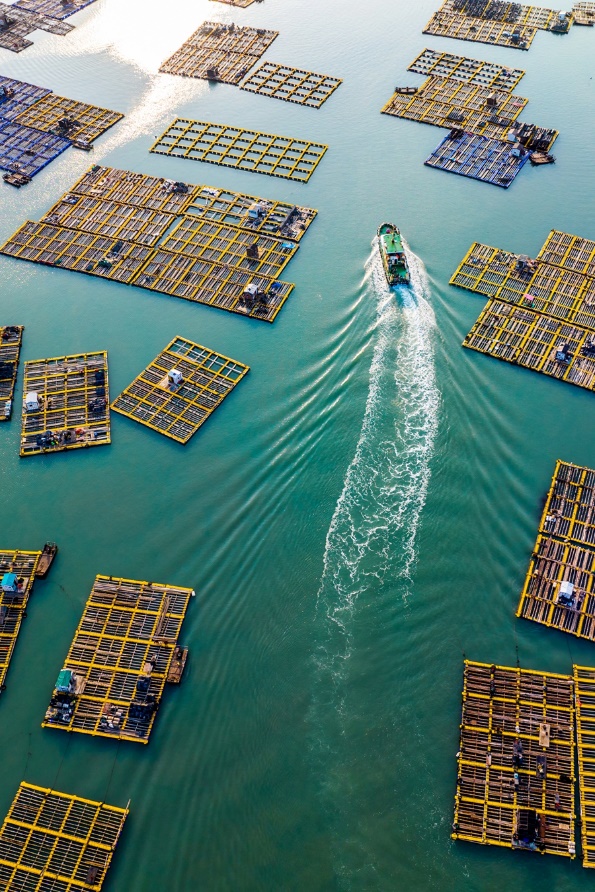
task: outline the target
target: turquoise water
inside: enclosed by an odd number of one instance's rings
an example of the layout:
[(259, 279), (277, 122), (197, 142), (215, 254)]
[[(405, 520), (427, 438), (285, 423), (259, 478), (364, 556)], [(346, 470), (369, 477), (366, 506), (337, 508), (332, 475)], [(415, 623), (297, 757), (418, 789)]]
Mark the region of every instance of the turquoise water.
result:
[[(448, 287), (448, 278), (474, 239), (534, 255), (552, 227), (595, 238), (592, 167), (594, 44), (593, 30), (575, 28), (567, 38), (539, 33), (529, 53), (425, 37), (421, 32), (437, 1), (342, 0), (269, 0), (242, 11), (211, 2), (156, 4), (102, 0), (74, 18), (78, 27), (65, 39), (39, 33), (33, 48), (17, 56), (2, 51), (1, 72), (127, 113), (126, 119), (98, 142), (92, 157), (69, 150), (22, 191), (0, 188), (0, 238), (43, 213), (93, 161), (302, 203), (321, 211), (284, 276), (298, 287), (273, 327), (132, 288), (1, 258), (2, 322), (26, 325), (23, 359), (107, 348), (112, 398), (178, 333), (251, 365), (251, 373), (186, 449), (114, 414), (111, 447), (19, 461), (18, 415), (0, 431), (3, 547), (36, 548), (55, 538), (61, 550), (48, 581), (36, 586), (2, 698), (0, 814), (4, 814), (21, 779), (122, 805), (131, 799), (131, 814), (105, 887), (109, 892), (335, 890), (583, 890), (591, 880), (579, 863), (452, 843), (450, 839), (463, 657), (568, 672), (573, 660), (590, 665), (594, 647), (513, 617), (555, 458), (595, 466), (592, 395), (459, 348), (483, 304), (482, 298)], [(96, 573), (160, 580), (196, 588), (181, 636), (192, 652), (183, 685), (168, 691), (148, 748), (41, 730), (38, 725)], [(379, 115), (395, 84), (422, 83), (404, 69), (425, 45), (528, 69), (517, 92), (531, 100), (523, 118), (560, 129), (555, 167), (524, 171), (508, 191), (426, 169), (422, 162), (442, 136), (440, 130)], [(205, 18), (255, 24), (282, 32), (265, 58), (345, 78), (340, 88), (318, 112), (217, 85), (156, 74), (158, 66)], [(330, 149), (308, 185), (148, 154), (148, 146), (176, 114), (328, 142)], [(387, 292), (371, 242), (382, 220), (399, 222), (414, 254), (414, 288), (396, 298)]]

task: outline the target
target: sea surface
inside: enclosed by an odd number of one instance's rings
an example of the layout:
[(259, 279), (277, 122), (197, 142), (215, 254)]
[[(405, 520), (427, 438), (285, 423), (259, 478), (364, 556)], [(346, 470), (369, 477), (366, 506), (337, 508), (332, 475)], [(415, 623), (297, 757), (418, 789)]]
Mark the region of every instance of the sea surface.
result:
[[(100, 0), (72, 19), (77, 28), (65, 38), (38, 32), (34, 46), (17, 56), (0, 49), (0, 73), (52, 88), (60, 94), (122, 111), (127, 118), (97, 142), (92, 156), (70, 149), (21, 191), (0, 187), (0, 239), (8, 238), (26, 219), (38, 219), (93, 162), (290, 201), (319, 209), (319, 215), (283, 276), (297, 287), (272, 327), (178, 299), (0, 257), (1, 322), (26, 325), (22, 360), (107, 348), (112, 399), (177, 334), (251, 365), (249, 376), (185, 448), (114, 413), (111, 447), (19, 460), (19, 411), (0, 430), (1, 548), (35, 549), (54, 539), (61, 550), (47, 581), (36, 585), (0, 703), (0, 815), (4, 815), (21, 779), (132, 808), (104, 889), (108, 892), (364, 892), (496, 892), (502, 890), (573, 892), (591, 888), (592, 876), (576, 861), (489, 849), (451, 841), (463, 658), (562, 672), (595, 661), (595, 646), (513, 617), (556, 458), (595, 467), (594, 395), (460, 348), (485, 300), (447, 285), (449, 278), (474, 239), (534, 256), (552, 227), (595, 238), (593, 146), (595, 142), (595, 31), (575, 27), (567, 37), (539, 32), (529, 52), (440, 39), (421, 34), (438, 0), (267, 0), (242, 11), (208, 0)], [(181, 636), (192, 652), (182, 686), (168, 690), (148, 747), (40, 729), (51, 690), (97, 573), (180, 584), (196, 589)], [(555, 166), (524, 170), (509, 191), (425, 168), (422, 162), (441, 139), (442, 130), (380, 115), (396, 84), (422, 83), (405, 68), (426, 45), (528, 70), (516, 92), (531, 99), (523, 119), (560, 129)], [(249, 24), (281, 32), (264, 58), (344, 78), (344, 83), (319, 111), (267, 98), (228, 86), (158, 74), (158, 67), (204, 19)], [(328, 143), (329, 150), (307, 185), (148, 153), (149, 146), (177, 114)], [(398, 222), (412, 251), (413, 285), (395, 296), (385, 285), (373, 236), (384, 220)]]

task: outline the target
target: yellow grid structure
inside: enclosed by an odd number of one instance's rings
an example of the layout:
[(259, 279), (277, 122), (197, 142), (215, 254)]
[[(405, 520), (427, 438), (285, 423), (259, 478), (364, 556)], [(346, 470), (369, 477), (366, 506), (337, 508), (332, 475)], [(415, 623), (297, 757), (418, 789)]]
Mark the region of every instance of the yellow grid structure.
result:
[(111, 440), (110, 431), (107, 352), (101, 351), (29, 361), (25, 364), (24, 383), (24, 396), (30, 393), (37, 394), (38, 406), (37, 410), (28, 410), (23, 406), (20, 453), (22, 457), (52, 452), (109, 444)]
[(424, 29), (422, 33), (437, 36), (526, 50), (531, 46), (537, 32), (535, 27), (518, 27), (518, 37), (512, 35), (517, 28), (511, 28), (511, 24), (494, 21), (483, 20), (447, 11), (446, 4), (443, 8), (434, 14)]
[(457, 787), (452, 838), (459, 840), (558, 855), (575, 858), (574, 826), (574, 716), (573, 679), (569, 676), (479, 663), (465, 660)]
[(129, 810), (22, 782), (0, 830), (0, 885), (7, 890), (34, 892), (74, 892), (86, 889), (101, 890)]
[(177, 647), (177, 640), (190, 598), (194, 593), (192, 589), (113, 577), (97, 576), (64, 665), (64, 669), (72, 675), (69, 691), (55, 689), (41, 726), (144, 743), (148, 742), (173, 658)]
[(95, 165), (87, 171), (59, 201), (52, 210), (56, 209), (63, 202), (75, 201), (78, 194), (105, 200), (109, 199), (119, 203), (142, 207), (147, 210), (159, 211), (176, 215), (183, 213), (201, 188), (190, 184), (182, 183), (177, 184), (171, 180), (120, 169)]
[[(112, 409), (164, 435), (185, 445), (248, 372), (249, 367), (191, 341), (176, 337), (142, 373), (118, 396), (112, 405)], [(168, 373), (173, 370), (179, 371), (183, 377), (181, 384), (175, 385), (168, 378)]]
[(326, 145), (251, 130), (181, 118), (177, 118), (152, 146), (150, 152), (222, 165), (233, 168), (295, 180), (306, 183), (328, 148)]
[(578, 273), (593, 277), (595, 276), (595, 241), (556, 230), (552, 230), (538, 255), (538, 259), (544, 262), (556, 265)]
[(0, 689), (4, 688), (6, 676), (35, 579), (35, 575), (41, 554), (39, 551), (32, 552), (16, 550), (0, 550), (0, 579), (7, 573), (15, 573), (18, 578), (18, 592), (14, 593), (0, 591)]
[[(517, 615), (589, 640), (595, 640), (595, 470), (558, 461), (555, 470), (540, 523), (538, 536), (517, 610)], [(562, 582), (573, 584), (572, 592), (561, 591)]]
[[(509, 26), (526, 26), (542, 30), (551, 30), (556, 29), (559, 23), (557, 11), (540, 6), (522, 5), (515, 2), (504, 2), (499, 4), (498, 14), (495, 14), (493, 5), (486, 3), (490, 14), (494, 18), (486, 19), (488, 21), (499, 21)], [(467, 0), (458, 13), (464, 16), (475, 18), (473, 10), (474, 0)], [(441, 10), (456, 12), (457, 0), (445, 0)]]
[(239, 83), (276, 38), (280, 32), (210, 22), (206, 22), (159, 68), (161, 72), (182, 76), (211, 79), (233, 84)]
[(311, 107), (318, 108), (323, 104), (342, 83), (342, 79), (335, 78), (266, 61), (241, 84), (241, 89), (262, 95)]
[(576, 699), (577, 745), (578, 753), (582, 856), (584, 868), (595, 868), (595, 694), (595, 668), (573, 665)]
[(162, 247), (172, 252), (230, 266), (239, 269), (274, 277), (278, 276), (292, 258), (299, 245), (294, 243), (256, 234), (247, 230), (186, 215), (162, 242)]
[[(123, 114), (50, 93), (24, 111), (15, 118), (16, 123), (43, 131), (55, 133), (66, 138), (81, 140), (90, 144), (123, 118)], [(66, 118), (73, 122), (73, 126), (65, 131), (60, 130), (59, 123)]]
[(12, 403), (17, 376), (21, 345), (24, 326), (2, 326), (0, 330), (0, 423), (11, 419)]
[(82, 195), (67, 201), (61, 199), (42, 218), (41, 222), (48, 223), (73, 230), (81, 230), (112, 238), (125, 240), (144, 245), (154, 246), (178, 218), (173, 214), (133, 205), (125, 204), (108, 199)]
[(461, 56), (446, 52), (439, 52), (426, 48), (420, 54), (408, 67), (409, 71), (426, 76), (448, 77), (468, 84), (511, 92), (515, 89), (525, 74), (525, 70), (509, 68), (497, 64)]

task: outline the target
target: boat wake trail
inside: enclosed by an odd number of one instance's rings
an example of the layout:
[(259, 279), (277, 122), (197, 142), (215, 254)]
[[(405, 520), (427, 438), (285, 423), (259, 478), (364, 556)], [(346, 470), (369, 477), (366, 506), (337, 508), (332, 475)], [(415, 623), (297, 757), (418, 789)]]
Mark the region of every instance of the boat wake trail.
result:
[[(391, 685), (383, 678), (384, 665), (394, 662), (391, 652), (396, 638), (391, 627), (397, 605), (406, 606), (411, 594), (412, 573), (416, 562), (416, 536), (430, 477), (430, 465), (438, 425), (440, 398), (435, 376), (434, 352), (435, 316), (427, 300), (429, 285), (421, 262), (408, 251), (412, 284), (395, 292), (388, 288), (377, 246), (366, 267), (366, 290), (377, 305), (374, 352), (371, 366), (369, 390), (361, 434), (328, 530), (318, 602), (314, 689), (312, 704), (312, 748), (320, 773), (322, 799), (333, 848), (333, 869), (342, 889), (376, 887), (373, 833), (363, 831), (365, 808), (373, 808), (374, 786), (366, 761), (375, 758), (369, 735), (371, 726), (380, 724), (390, 709)], [(380, 753), (375, 771), (384, 760)]]

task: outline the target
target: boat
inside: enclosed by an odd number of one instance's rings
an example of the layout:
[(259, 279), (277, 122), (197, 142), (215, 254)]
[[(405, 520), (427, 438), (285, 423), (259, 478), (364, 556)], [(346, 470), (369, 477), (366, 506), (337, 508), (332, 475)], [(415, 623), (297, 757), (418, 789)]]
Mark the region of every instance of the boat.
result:
[(388, 284), (392, 286), (410, 283), (410, 274), (400, 231), (394, 224), (384, 223), (378, 229), (378, 236), (381, 256)]
[(47, 542), (44, 547), (39, 560), (35, 576), (39, 578), (45, 578), (49, 570), (58, 551), (58, 546), (52, 542)]

